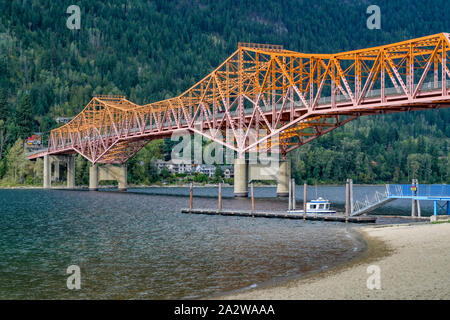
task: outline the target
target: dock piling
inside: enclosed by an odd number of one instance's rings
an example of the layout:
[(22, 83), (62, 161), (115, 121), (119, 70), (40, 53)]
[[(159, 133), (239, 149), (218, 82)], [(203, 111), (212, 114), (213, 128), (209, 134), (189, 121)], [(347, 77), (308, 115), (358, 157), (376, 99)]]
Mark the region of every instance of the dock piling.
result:
[(291, 179), (292, 191), (292, 210), (295, 210), (296, 208), (296, 203), (295, 186), (295, 179), (293, 178)]
[(218, 210), (221, 211), (222, 209), (222, 183), (219, 183), (218, 186)]
[(411, 184), (411, 189), (412, 197), (411, 202), (412, 200), (411, 213), (411, 217), (415, 217), (416, 209), (415, 207), (416, 203), (414, 198), (415, 194), (415, 190), (414, 192), (413, 190), (415, 186), (415, 179), (412, 179)]
[(192, 210), (193, 208), (193, 184), (191, 181), (190, 186), (190, 198), (189, 209)]
[(350, 215), (352, 215), (354, 211), (354, 206), (353, 189), (353, 180), (351, 179), (349, 179), (349, 185), (350, 207)]
[(306, 220), (307, 201), (307, 183), (304, 183), (304, 188), (303, 192), (304, 190), (303, 199), (303, 219)]
[(418, 217), (421, 217), (421, 212), (420, 201), (418, 200), (416, 200), (417, 208), (417, 213)]
[(418, 201), (417, 199), (419, 188), (419, 184), (417, 179), (412, 179), (411, 188), (412, 200), (411, 217), (421, 217), (421, 212), (419, 199)]
[(345, 215), (347, 218), (350, 214), (350, 182), (349, 180), (351, 179), (347, 179), (346, 183), (346, 187), (345, 192), (346, 190), (345, 198), (346, 202), (345, 209)]
[(289, 189), (288, 196), (288, 210), (292, 210), (292, 180), (289, 180), (288, 185), (288, 191)]
[(254, 190), (254, 184), (255, 183), (251, 182), (251, 207), (252, 205), (251, 211), (252, 213), (255, 212), (255, 205)]

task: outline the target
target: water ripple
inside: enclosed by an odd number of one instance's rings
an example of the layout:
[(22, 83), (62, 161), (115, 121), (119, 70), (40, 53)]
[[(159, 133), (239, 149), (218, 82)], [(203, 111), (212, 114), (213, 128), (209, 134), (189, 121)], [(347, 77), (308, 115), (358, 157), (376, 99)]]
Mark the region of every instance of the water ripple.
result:
[[(252, 287), (273, 279), (281, 279), (322, 269), (355, 257), (363, 246), (356, 237), (345, 237), (348, 231), (344, 224), (310, 222), (276, 219), (256, 219), (240, 217), (206, 216), (181, 214), (179, 210), (187, 205), (187, 198), (161, 195), (124, 194), (112, 192), (96, 192), (47, 190), (0, 190), (0, 299), (84, 299), (88, 298), (105, 299), (155, 299), (203, 297), (221, 292)], [(66, 288), (66, 268), (73, 264), (80, 265), (82, 277), (82, 289), (75, 291)], [(283, 209), (287, 200), (262, 199), (256, 203), (268, 209)], [(249, 207), (249, 200), (225, 199), (224, 206), (241, 209)], [(195, 198), (195, 206), (212, 207), (217, 205), (215, 198)]]

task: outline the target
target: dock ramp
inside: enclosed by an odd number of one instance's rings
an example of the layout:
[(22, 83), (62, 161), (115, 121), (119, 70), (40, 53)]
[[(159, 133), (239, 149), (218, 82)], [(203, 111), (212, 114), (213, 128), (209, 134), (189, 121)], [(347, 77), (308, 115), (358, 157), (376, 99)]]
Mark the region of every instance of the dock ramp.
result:
[(357, 216), (368, 213), (396, 199), (392, 198), (386, 198), (377, 202), (364, 206), (357, 210), (353, 212), (351, 216)]
[(359, 201), (359, 200), (354, 203), (353, 208), (351, 215), (352, 216), (359, 216), (363, 214), (365, 214), (374, 210), (394, 200), (394, 198), (389, 197), (389, 191), (388, 187), (387, 187), (385, 192), (379, 192), (377, 191), (372, 199), (367, 198), (363, 201)]

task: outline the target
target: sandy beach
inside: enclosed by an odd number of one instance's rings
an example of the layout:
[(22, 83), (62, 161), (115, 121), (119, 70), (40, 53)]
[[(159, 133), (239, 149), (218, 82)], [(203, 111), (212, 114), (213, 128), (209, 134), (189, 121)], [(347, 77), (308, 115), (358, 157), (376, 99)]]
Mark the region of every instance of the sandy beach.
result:
[[(364, 237), (368, 245), (367, 251), (360, 257), (344, 265), (304, 278), (294, 280), (269, 287), (259, 288), (222, 297), (224, 299), (371, 299), (450, 299), (450, 223), (426, 224), (367, 227), (362, 227), (358, 229)], [(366, 280), (374, 274), (368, 272), (368, 266), (379, 267), (380, 289), (368, 289)]]

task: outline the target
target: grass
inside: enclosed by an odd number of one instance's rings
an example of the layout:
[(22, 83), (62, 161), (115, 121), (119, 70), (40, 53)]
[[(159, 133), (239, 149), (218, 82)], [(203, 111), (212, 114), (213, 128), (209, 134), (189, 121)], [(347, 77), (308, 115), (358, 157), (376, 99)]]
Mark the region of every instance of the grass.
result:
[(440, 221), (436, 221), (430, 223), (432, 224), (437, 224), (450, 223), (450, 217), (449, 220)]

